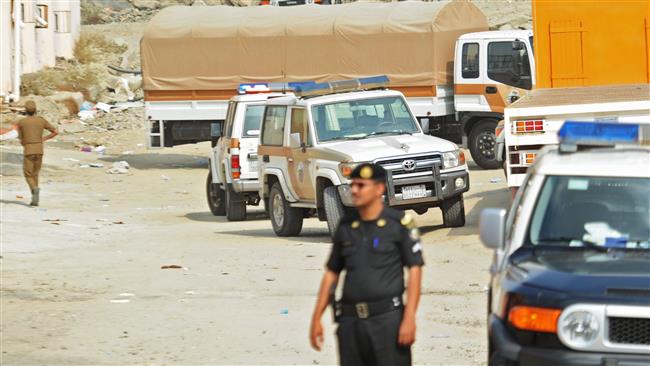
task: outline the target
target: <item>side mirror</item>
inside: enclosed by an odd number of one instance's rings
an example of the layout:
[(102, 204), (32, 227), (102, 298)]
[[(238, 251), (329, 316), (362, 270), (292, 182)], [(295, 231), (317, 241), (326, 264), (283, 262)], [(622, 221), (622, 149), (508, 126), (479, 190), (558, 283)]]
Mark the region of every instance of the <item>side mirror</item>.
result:
[(293, 149), (300, 148), (301, 148), (301, 140), (300, 133), (291, 133), (289, 137), (289, 147)]
[(506, 210), (498, 208), (488, 208), (481, 211), (479, 222), (479, 228), (480, 238), (486, 248), (496, 249), (504, 245), (505, 241)]

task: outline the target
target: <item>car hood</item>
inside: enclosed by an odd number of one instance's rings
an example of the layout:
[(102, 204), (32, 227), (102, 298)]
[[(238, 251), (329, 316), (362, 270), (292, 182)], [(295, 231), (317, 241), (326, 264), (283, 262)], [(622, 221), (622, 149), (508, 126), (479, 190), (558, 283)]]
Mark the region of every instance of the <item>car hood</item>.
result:
[(350, 140), (327, 143), (322, 146), (327, 149), (338, 152), (347, 156), (349, 162), (360, 162), (371, 161), (380, 158), (414, 154), (431, 153), (451, 151), (457, 149), (457, 145), (449, 141), (439, 138), (422, 134), (415, 134), (412, 135), (377, 136), (358, 140)]
[(600, 296), (612, 293), (622, 293), (626, 291), (640, 291), (644, 293), (650, 293), (650, 251), (617, 251), (605, 253), (588, 250), (580, 250), (554, 251), (537, 251), (533, 254), (523, 253), (512, 258), (513, 263), (509, 274), (518, 278), (524, 285), (558, 292), (594, 296)]

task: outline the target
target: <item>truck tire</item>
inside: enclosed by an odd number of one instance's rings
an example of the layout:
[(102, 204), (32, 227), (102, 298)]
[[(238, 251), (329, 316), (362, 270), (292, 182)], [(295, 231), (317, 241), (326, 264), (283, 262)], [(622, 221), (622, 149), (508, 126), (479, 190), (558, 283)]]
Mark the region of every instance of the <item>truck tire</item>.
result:
[(226, 216), (229, 221), (241, 221), (246, 220), (246, 202), (240, 194), (234, 191), (231, 185), (228, 185), (226, 191), (225, 195), (226, 207)]
[(496, 144), (496, 140), (495, 129), (497, 125), (497, 121), (493, 119), (483, 119), (475, 124), (472, 128), (469, 134), (468, 144), (472, 158), (478, 166), (484, 169), (495, 169), (499, 168), (501, 164), (496, 159), (494, 148)]
[(462, 195), (460, 195), (443, 201), (441, 207), (443, 218), (443, 222), (445, 227), (461, 227), (465, 225), (465, 217), (464, 200)]
[(269, 212), (274, 232), (281, 237), (296, 236), (300, 234), (303, 224), (303, 218), (304, 214), (302, 209), (291, 207), (285, 198), (279, 183), (275, 183), (270, 190), (269, 198), (270, 208)]
[(212, 182), (212, 175), (210, 170), (207, 178), (206, 187), (206, 192), (208, 205), (213, 215), (218, 216), (222, 216), (226, 215), (225, 196), (225, 192), (221, 188), (220, 184), (216, 184)]
[(329, 186), (324, 189), (323, 194), (323, 202), (326, 215), (326, 219), (328, 226), (329, 231), (331, 236), (334, 237), (337, 228), (340, 221), (345, 214), (345, 207), (342, 202), (340, 197), (336, 186)]

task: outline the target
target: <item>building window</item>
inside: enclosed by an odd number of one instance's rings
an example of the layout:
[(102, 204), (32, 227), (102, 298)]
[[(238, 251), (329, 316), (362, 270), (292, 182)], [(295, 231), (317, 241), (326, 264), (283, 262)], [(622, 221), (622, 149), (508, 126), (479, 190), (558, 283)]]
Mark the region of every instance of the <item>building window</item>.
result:
[(48, 28), (49, 23), (48, 6), (46, 5), (37, 5), (36, 12), (36, 17), (35, 21), (37, 29), (38, 28)]
[(69, 33), (71, 28), (70, 19), (70, 11), (55, 11), (54, 14), (55, 32), (60, 33)]

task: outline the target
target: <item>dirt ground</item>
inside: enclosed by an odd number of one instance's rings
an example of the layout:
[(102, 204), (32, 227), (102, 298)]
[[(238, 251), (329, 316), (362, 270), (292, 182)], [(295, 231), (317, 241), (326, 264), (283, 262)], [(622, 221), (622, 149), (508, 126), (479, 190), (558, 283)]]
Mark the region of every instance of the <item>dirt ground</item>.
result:
[[(258, 207), (249, 222), (231, 223), (211, 215), (205, 202), (208, 143), (148, 152), (135, 144), (144, 141), (132, 134), (109, 155), (80, 152), (64, 141), (48, 143), (41, 181), (41, 207), (30, 208), (28, 188), (20, 174), (21, 152), (15, 144), (0, 146), (1, 164), (1, 361), (2, 365), (56, 365), (147, 364), (188, 365), (211, 364), (335, 364), (337, 360), (331, 317), (325, 315), (326, 345), (321, 354), (309, 348), (307, 334), (317, 288), (331, 244), (325, 223), (308, 218), (301, 237), (277, 238)], [(418, 314), (418, 337), (413, 353), (416, 364), (473, 365), (486, 363), (485, 290), (491, 253), (480, 245), (477, 234), (478, 213), (483, 207), (508, 205), (509, 197), (500, 171), (481, 171), (472, 165), (470, 193), (466, 194), (467, 226), (456, 229), (443, 228), (439, 209), (416, 218), (422, 228), (426, 263), (422, 299)], [(132, 167), (127, 175), (106, 174), (113, 161), (126, 160)], [(79, 164), (102, 163), (102, 168), (82, 168)], [(180, 269), (160, 269), (166, 265), (179, 265)], [(134, 150), (128, 155), (120, 155), (119, 149)]]

